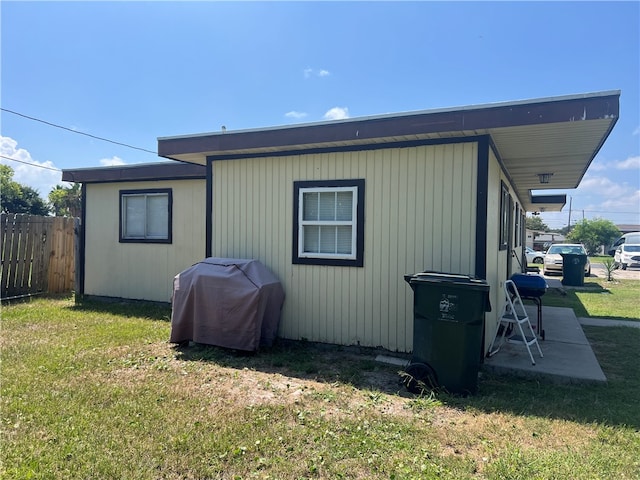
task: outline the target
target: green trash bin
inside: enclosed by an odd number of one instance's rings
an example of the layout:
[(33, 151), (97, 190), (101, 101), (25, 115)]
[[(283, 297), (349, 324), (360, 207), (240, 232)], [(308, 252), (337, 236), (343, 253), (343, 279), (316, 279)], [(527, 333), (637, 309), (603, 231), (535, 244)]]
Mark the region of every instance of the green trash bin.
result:
[(585, 268), (588, 258), (586, 254), (579, 254), (570, 253), (566, 254), (561, 254), (563, 258), (563, 275), (562, 284), (569, 286), (583, 286), (584, 284)]
[(491, 311), (489, 296), (489, 286), (485, 281), (476, 279), (471, 276), (439, 272), (426, 272), (405, 276), (405, 280), (411, 287), (414, 293), (414, 327), (412, 360), (406, 370), (405, 384), (409, 390), (419, 391), (424, 383), (429, 388), (442, 387), (451, 393), (476, 393), (478, 388), (478, 374), (483, 353), (483, 341), (485, 312)]

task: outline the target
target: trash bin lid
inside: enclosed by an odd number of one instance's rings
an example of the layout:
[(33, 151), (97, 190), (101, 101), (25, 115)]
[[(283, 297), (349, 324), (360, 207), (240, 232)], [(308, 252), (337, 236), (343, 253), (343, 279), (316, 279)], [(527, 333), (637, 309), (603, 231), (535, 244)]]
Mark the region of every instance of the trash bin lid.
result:
[(461, 274), (431, 271), (427, 271), (423, 272), (404, 276), (406, 282), (410, 284), (427, 282), (432, 283), (451, 283), (468, 286), (487, 287), (488, 289), (488, 284), (483, 280), (477, 279), (473, 276)]
[(421, 290), (427, 289), (448, 290), (452, 293), (461, 291), (474, 292), (475, 298), (482, 299), (484, 311), (489, 312), (492, 310), (489, 296), (490, 286), (485, 280), (481, 280), (469, 275), (441, 272), (428, 271), (410, 275), (404, 275), (405, 280), (415, 292), (419, 285)]

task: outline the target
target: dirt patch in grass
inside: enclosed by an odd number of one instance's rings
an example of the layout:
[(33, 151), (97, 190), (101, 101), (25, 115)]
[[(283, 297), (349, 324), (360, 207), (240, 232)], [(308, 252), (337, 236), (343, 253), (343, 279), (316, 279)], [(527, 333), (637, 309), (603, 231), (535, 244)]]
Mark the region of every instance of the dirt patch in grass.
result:
[[(285, 373), (288, 368), (280, 367), (281, 371), (263, 371), (253, 367), (225, 366), (213, 361), (184, 361), (185, 350), (163, 343), (145, 345), (144, 351), (137, 349), (135, 355), (120, 347), (109, 354), (111, 358), (118, 358), (114, 369), (94, 373), (92, 381), (116, 385), (120, 388), (134, 389), (147, 382), (169, 385), (167, 394), (181, 401), (200, 402), (202, 418), (218, 418), (230, 415), (229, 411), (268, 406), (319, 412), (324, 417), (333, 421), (347, 420), (362, 415), (409, 421), (416, 421), (429, 425), (434, 439), (438, 443), (441, 456), (473, 458), (479, 473), (494, 454), (506, 445), (512, 445), (524, 451), (585, 449), (596, 437), (597, 433), (593, 428), (561, 420), (551, 421), (506, 413), (489, 414), (447, 406), (437, 402), (426, 409), (414, 408), (414, 402), (421, 400), (402, 390), (396, 368), (386, 366), (365, 372), (358, 380), (371, 388), (359, 388), (327, 378), (319, 380), (312, 374), (300, 373), (293, 375)], [(324, 377), (331, 377), (331, 365), (362, 361), (362, 354), (320, 350), (313, 354), (319, 370)], [(221, 363), (242, 363), (242, 357), (211, 347), (197, 346), (188, 348), (214, 350), (225, 359)], [(89, 379), (78, 378), (78, 385), (82, 384)], [(252, 356), (250, 364), (261, 363)]]

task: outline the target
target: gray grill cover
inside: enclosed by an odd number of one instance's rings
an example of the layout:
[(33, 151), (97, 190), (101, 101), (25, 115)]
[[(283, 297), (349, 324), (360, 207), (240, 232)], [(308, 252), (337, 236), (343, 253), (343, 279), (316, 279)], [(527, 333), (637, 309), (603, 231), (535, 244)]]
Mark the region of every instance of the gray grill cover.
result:
[(248, 351), (256, 351), (260, 345), (270, 346), (275, 341), (284, 299), (284, 290), (278, 279), (259, 261), (250, 259), (207, 258), (185, 270), (174, 277), (170, 342), (177, 343), (190, 340), (195, 342)]

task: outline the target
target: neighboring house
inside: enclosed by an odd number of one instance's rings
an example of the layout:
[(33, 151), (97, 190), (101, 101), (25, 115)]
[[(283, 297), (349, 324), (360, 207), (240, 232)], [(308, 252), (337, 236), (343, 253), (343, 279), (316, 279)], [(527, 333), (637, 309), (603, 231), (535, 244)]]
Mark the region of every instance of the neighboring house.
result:
[(69, 170), (63, 172), (63, 181), (82, 182), (82, 226), (79, 273), (81, 283), (76, 289), (82, 295), (170, 302), (172, 293), (173, 276), (202, 259), (205, 247), (204, 217), (205, 207), (205, 167), (196, 165), (165, 161), (151, 164)]
[(620, 235), (622, 235), (633, 232), (637, 232), (640, 231), (640, 225), (636, 224), (617, 224), (616, 226), (620, 232)]
[[(206, 193), (202, 206), (194, 203), (187, 220), (202, 229), (205, 239), (201, 256), (257, 258), (281, 280), (287, 293), (279, 333), (280, 337), (349, 345), (380, 346), (393, 351), (410, 352), (413, 340), (413, 294), (402, 275), (428, 270), (468, 274), (487, 280), (493, 309), (486, 317), (485, 350), (492, 339), (502, 302), (502, 282), (519, 269), (525, 243), (525, 212), (558, 211), (565, 205), (566, 195), (535, 195), (532, 190), (575, 188), (618, 119), (620, 91), (607, 92), (368, 117), (300, 125), (172, 137), (158, 139), (159, 156), (206, 167)], [(128, 268), (145, 270), (147, 266), (130, 256)], [(117, 207), (110, 206), (109, 214), (115, 218)], [(86, 237), (87, 249), (94, 238)], [(88, 230), (93, 217), (87, 214)], [(113, 193), (109, 201), (118, 204)], [(110, 260), (103, 254), (102, 265)]]
[(534, 231), (526, 229), (526, 233), (527, 239), (526, 245), (534, 250), (543, 252), (547, 250), (551, 244), (556, 243), (562, 243), (566, 241), (566, 237), (564, 235), (557, 233), (550, 233)]

